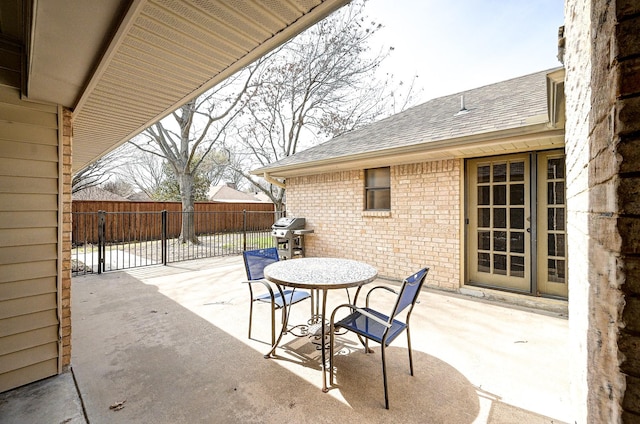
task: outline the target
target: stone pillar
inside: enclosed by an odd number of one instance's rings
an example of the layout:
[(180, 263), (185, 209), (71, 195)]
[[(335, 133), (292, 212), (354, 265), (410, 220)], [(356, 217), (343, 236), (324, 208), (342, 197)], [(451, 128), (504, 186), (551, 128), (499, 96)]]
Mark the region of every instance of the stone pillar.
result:
[(570, 247), (569, 266), (570, 332), (572, 340), (572, 391), (576, 423), (595, 423), (640, 422), (640, 130), (640, 3), (632, 0), (565, 0), (565, 33), (566, 99), (567, 121), (566, 125), (568, 234)]

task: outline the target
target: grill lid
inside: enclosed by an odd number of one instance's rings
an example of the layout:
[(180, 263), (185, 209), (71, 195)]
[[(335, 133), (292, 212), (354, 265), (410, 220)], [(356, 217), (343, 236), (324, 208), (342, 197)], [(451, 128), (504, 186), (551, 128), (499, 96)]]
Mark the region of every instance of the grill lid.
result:
[(284, 217), (279, 219), (272, 225), (272, 229), (277, 230), (297, 230), (304, 229), (306, 222), (305, 218)]

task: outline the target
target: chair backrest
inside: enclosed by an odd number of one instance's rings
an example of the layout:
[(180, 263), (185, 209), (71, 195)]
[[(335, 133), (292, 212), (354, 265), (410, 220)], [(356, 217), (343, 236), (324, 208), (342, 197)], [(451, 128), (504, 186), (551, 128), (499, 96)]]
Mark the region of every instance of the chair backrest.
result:
[(427, 266), (404, 280), (393, 311), (390, 317), (395, 317), (403, 311), (406, 307), (411, 305), (411, 309), (416, 301), (424, 282), (429, 269)]
[(273, 247), (274, 248), (269, 248), (243, 251), (243, 257), (248, 280), (258, 280), (264, 278), (264, 269), (266, 266), (279, 260), (277, 248)]

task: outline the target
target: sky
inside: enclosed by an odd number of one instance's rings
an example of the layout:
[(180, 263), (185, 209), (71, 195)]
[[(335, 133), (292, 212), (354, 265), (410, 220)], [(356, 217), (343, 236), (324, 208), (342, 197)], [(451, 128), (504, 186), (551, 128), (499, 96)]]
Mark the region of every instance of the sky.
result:
[(413, 75), (418, 75), (417, 85), (423, 89), (420, 98), (421, 102), (437, 97), (451, 94), (543, 70), (562, 66), (557, 58), (557, 41), (558, 27), (564, 23), (564, 0), (369, 0), (365, 10), (369, 18), (383, 25), (372, 45), (373, 49), (394, 47), (391, 56), (382, 63), (381, 74), (392, 73), (395, 80), (410, 81)]

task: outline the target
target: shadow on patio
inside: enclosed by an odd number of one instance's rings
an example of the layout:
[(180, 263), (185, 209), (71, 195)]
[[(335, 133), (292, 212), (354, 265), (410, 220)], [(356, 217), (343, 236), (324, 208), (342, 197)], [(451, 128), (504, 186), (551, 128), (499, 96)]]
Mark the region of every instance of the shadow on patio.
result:
[[(340, 353), (335, 359), (337, 384), (326, 394), (322, 393), (319, 353), (306, 338), (286, 337), (276, 359), (263, 359), (269, 337), (268, 305), (254, 309), (254, 340), (247, 339), (248, 297), (241, 257), (228, 257), (137, 270), (74, 278), (72, 292), (73, 312), (73, 345), (72, 366), (89, 423), (297, 422), (510, 423), (556, 423), (569, 420), (567, 364), (568, 322), (562, 318), (496, 305), (424, 289), (412, 319), (415, 377), (409, 377), (406, 338), (402, 337), (388, 350), (388, 368), (391, 409), (385, 411), (378, 347), (373, 355), (364, 355), (355, 339), (340, 337)], [(328, 310), (346, 300), (343, 289), (330, 293)], [(301, 304), (293, 308), (298, 322), (308, 313), (308, 306)], [(110, 410), (110, 404), (125, 401), (121, 410)]]

